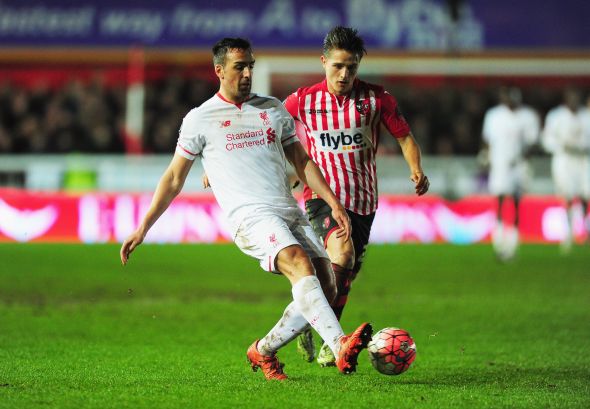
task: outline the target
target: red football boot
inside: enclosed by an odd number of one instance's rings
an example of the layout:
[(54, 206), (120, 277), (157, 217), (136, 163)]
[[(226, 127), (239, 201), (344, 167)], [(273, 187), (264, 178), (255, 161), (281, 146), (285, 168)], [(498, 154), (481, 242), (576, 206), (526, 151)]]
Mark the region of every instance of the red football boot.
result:
[(360, 352), (365, 348), (366, 348), (371, 339), (372, 331), (372, 326), (368, 323), (362, 323), (350, 336), (344, 336), (340, 339), (341, 347), (336, 360), (336, 365), (341, 373), (345, 374), (349, 374), (356, 371), (357, 362), (357, 358)]
[(271, 356), (265, 356), (258, 352), (257, 348), (258, 340), (257, 340), (247, 349), (247, 359), (251, 366), (253, 371), (257, 371), (260, 367), (266, 379), (273, 380), (273, 379), (280, 380), (284, 380), (288, 378), (286, 374), (283, 371), (283, 366), (275, 355)]

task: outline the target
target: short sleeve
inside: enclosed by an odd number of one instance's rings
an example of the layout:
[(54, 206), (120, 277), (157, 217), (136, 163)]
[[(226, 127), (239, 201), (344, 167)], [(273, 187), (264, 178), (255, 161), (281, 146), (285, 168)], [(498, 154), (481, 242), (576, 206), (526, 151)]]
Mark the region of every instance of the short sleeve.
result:
[(198, 115), (194, 111), (190, 111), (184, 118), (179, 131), (179, 136), (176, 149), (176, 152), (187, 159), (194, 160), (196, 156), (200, 155), (205, 145), (205, 136), (200, 132)]
[(389, 132), (396, 138), (401, 138), (406, 136), (411, 132), (410, 127), (400, 110), (396, 99), (386, 91), (382, 90), (380, 94), (381, 104), (381, 120)]
[(298, 118), (299, 112), (299, 99), (297, 93), (293, 93), (287, 97), (283, 103), (286, 109), (289, 113), (294, 119), (300, 119)]
[(284, 105), (280, 103), (278, 109), (280, 117), (279, 121), (281, 128), (281, 145), (286, 146), (299, 141), (296, 136), (295, 127), (295, 122), (293, 118)]

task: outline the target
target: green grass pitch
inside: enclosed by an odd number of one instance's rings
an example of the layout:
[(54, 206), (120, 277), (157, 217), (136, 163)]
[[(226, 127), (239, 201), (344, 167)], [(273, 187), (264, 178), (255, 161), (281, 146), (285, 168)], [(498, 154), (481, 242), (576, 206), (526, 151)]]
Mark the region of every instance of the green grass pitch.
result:
[(382, 376), (372, 368), (365, 352), (360, 356), (358, 372), (348, 376), (301, 361), (292, 343), (278, 353), (291, 379), (283, 383), (266, 381), (261, 373), (253, 373), (246, 364), (245, 352), (250, 343), (270, 330), (291, 298), (287, 279), (263, 272), (256, 263), (232, 245), (143, 245), (134, 253), (127, 268), (119, 265), (117, 245), (77, 245), (1, 244), (0, 249), (0, 408), (387, 408), (590, 408), (590, 247), (577, 246), (569, 256), (560, 256), (556, 246), (522, 245), (517, 259), (507, 264), (497, 263), (488, 245), (462, 246), (426, 245), (369, 246), (364, 270), (354, 284), (342, 324), (347, 332), (366, 319), (374, 324), (375, 330), (392, 325), (408, 329), (417, 343), (417, 358), (410, 370), (399, 376)]

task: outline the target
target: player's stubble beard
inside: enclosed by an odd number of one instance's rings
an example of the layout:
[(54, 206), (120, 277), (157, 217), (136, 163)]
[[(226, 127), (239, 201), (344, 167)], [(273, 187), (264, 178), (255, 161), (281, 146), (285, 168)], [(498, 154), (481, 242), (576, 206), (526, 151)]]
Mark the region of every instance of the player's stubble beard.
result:
[(244, 100), (248, 98), (250, 94), (251, 90), (251, 86), (252, 84), (250, 80), (242, 80), (238, 85), (238, 95), (241, 100)]

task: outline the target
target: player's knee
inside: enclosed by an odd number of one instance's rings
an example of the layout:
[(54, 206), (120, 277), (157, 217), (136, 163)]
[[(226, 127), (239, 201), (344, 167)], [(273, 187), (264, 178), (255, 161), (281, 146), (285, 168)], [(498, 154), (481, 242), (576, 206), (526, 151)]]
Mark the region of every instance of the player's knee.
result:
[(345, 269), (349, 270), (353, 268), (355, 260), (355, 256), (354, 249), (350, 248), (345, 248), (336, 253), (332, 255), (331, 259), (332, 263), (340, 266)]
[(299, 278), (314, 274), (314, 268), (308, 256), (300, 246), (289, 246), (280, 251), (277, 257), (277, 264), (279, 271), (288, 276), (294, 278)]

